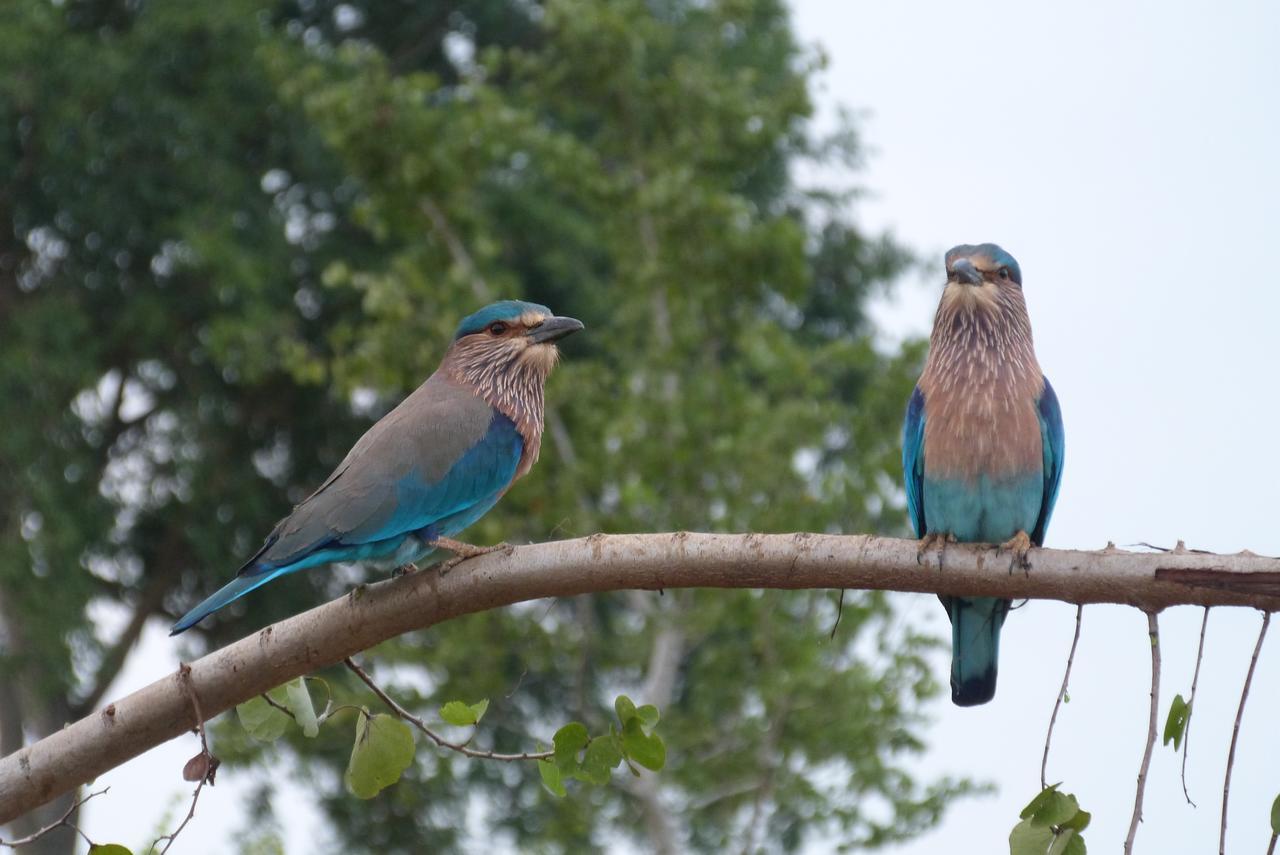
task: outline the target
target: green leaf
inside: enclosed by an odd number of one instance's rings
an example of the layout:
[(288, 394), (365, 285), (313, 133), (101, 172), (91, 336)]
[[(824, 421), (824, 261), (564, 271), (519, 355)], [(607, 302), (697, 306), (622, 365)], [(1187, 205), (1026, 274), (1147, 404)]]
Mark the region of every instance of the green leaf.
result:
[(549, 792), (558, 797), (564, 798), (566, 792), (560, 769), (551, 759), (537, 761), (537, 764), (543, 784)]
[(132, 855), (131, 850), (124, 846), (119, 844), (93, 844), (88, 851), (88, 855)]
[(553, 738), (554, 755), (556, 764), (562, 772), (572, 772), (578, 768), (577, 753), (588, 744), (589, 738), (586, 726), (578, 722), (570, 722), (557, 731)]
[[(487, 707), (487, 700), (473, 706), (454, 700), (446, 703), (440, 710), (440, 716), (446, 723), (457, 726), (467, 726), (476, 724)], [(476, 707), (480, 707), (478, 715)]]
[(1032, 823), (1030, 819), (1024, 819), (1015, 826), (1009, 835), (1010, 855), (1046, 855), (1049, 846), (1053, 843), (1055, 835), (1052, 829)]
[(286, 706), (291, 711), (306, 737), (313, 738), (318, 735), (318, 723), (311, 698), (305, 684), (305, 678), (301, 677), (285, 685)]
[[(237, 716), (243, 728), (253, 739), (264, 742), (271, 742), (279, 738), (285, 731), (290, 721), (289, 716), (269, 704), (260, 696), (256, 696), (236, 707)], [(273, 689), (269, 694), (272, 698), (283, 705), (285, 698), (277, 697), (277, 693), (282, 694), (279, 689)]]
[(1055, 792), (1050, 798), (1031, 818), (1034, 823), (1049, 826), (1059, 826), (1074, 818), (1079, 813), (1079, 805), (1074, 795)]
[(593, 738), (587, 748), (582, 764), (582, 771), (587, 781), (597, 785), (603, 785), (609, 782), (612, 770), (620, 764), (623, 756), (614, 734)]
[(1280, 795), (1278, 795), (1272, 805), (1270, 815), (1270, 823), (1273, 834), (1280, 835)]
[(635, 705), (627, 695), (619, 695), (615, 700), (615, 709), (621, 726), (625, 726), (629, 719), (635, 716), (637, 711)]
[(635, 712), (645, 726), (650, 729), (657, 725), (660, 719), (659, 711), (655, 705), (647, 704), (640, 707)]
[(1078, 810), (1074, 816), (1067, 820), (1059, 824), (1060, 828), (1075, 830), (1078, 834), (1087, 828), (1091, 821), (1091, 813), (1083, 810)]
[(623, 750), (628, 757), (644, 767), (654, 771), (661, 770), (665, 764), (666, 754), (664, 743), (657, 734), (646, 734), (639, 717), (632, 717), (626, 723), (622, 732)]
[(1087, 850), (1083, 838), (1077, 834), (1071, 838), (1062, 855), (1087, 855)]
[(1046, 787), (1029, 802), (1020, 813), (1020, 819), (1026, 820), (1031, 818), (1035, 814), (1056, 794), (1060, 783), (1057, 783)]
[(1020, 819), (1027, 820), (1042, 827), (1059, 826), (1075, 817), (1079, 811), (1079, 804), (1073, 795), (1061, 793), (1057, 788), (1060, 784), (1053, 784), (1041, 791), (1020, 813)]
[(1077, 833), (1074, 830), (1068, 829), (1057, 833), (1049, 848), (1047, 855), (1064, 855), (1072, 841), (1078, 839)]
[(1171, 703), (1163, 734), (1163, 744), (1168, 745), (1172, 740), (1175, 751), (1179, 751), (1189, 718), (1190, 708), (1181, 694), (1176, 694)]
[(355, 739), (350, 760), (344, 779), (349, 790), (358, 798), (369, 799), (386, 787), (396, 782), (413, 761), (415, 745), (409, 725), (387, 713), (369, 717), (366, 710), (357, 716)]
[(469, 706), (474, 716), (475, 722), (477, 724), (481, 721), (486, 712), (489, 705), (488, 699), (483, 699)]

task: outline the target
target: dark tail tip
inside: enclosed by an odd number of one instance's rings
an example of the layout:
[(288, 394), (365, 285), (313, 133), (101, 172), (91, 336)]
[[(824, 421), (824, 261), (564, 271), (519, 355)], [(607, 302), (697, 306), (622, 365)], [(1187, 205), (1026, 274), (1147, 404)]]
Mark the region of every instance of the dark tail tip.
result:
[(977, 706), (988, 702), (993, 699), (996, 687), (996, 672), (994, 668), (987, 672), (960, 682), (952, 681), (952, 699), (954, 704), (962, 707)]

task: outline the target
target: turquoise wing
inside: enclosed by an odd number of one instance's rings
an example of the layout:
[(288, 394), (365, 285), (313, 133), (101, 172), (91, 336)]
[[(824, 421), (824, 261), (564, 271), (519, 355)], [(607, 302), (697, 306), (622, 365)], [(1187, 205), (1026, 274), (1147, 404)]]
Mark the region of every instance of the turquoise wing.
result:
[(1049, 523), (1057, 498), (1062, 477), (1065, 449), (1065, 437), (1061, 411), (1056, 395), (1046, 376), (1044, 380), (1044, 388), (1038, 403), (1038, 412), (1042, 441), (1044, 487), (1040, 513), (1030, 539), (1037, 545), (1043, 545)]
[(925, 402), (923, 395), (917, 385), (909, 401), (903, 428), (903, 471), (909, 516), (917, 537), (923, 537), (927, 531), (923, 499)]

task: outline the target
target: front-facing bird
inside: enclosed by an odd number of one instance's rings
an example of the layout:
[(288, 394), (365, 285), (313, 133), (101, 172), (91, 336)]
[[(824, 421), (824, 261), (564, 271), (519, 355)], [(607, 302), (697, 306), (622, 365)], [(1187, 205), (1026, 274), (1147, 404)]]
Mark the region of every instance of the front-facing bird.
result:
[[(952, 541), (1002, 544), (1024, 562), (1030, 544), (1042, 545), (1059, 487), (1063, 463), (1064, 433), (1057, 399), (1035, 358), (1020, 269), (1013, 257), (995, 244), (954, 246), (946, 255), (947, 282), (935, 318), (925, 369), (908, 403), (903, 440), (903, 463), (909, 514), (923, 551), (932, 544)], [(952, 698), (961, 707), (985, 703), (995, 695), (999, 634), (1010, 605), (1009, 599), (940, 597), (953, 627)]]
[(326, 481), (274, 528), (259, 551), (247, 561), (232, 581), (184, 615), (170, 630), (174, 635), (274, 578), (308, 568), (337, 561), (376, 560), (405, 564), (422, 558), (439, 547), (437, 540), (455, 535), (482, 517), (517, 479), (527, 473), (538, 457), (543, 426), (543, 386), (559, 355), (554, 342), (584, 327), (577, 319), (554, 316), (544, 305), (501, 300), (463, 319), (436, 373), (366, 432)]

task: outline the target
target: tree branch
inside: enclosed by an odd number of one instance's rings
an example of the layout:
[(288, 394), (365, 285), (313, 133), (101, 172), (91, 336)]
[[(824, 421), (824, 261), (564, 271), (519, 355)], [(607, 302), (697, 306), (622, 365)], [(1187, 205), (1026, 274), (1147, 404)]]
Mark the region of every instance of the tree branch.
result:
[(1158, 726), (1159, 688), (1161, 661), (1159, 642), (1158, 618), (1155, 612), (1147, 612), (1148, 628), (1151, 650), (1151, 682), (1148, 729), (1144, 751), (1137, 780), (1134, 805), (1130, 824), (1123, 851), (1127, 855), (1131, 855), (1139, 823), (1142, 821), (1142, 811), (1146, 784)]
[[(688, 603), (673, 596), (673, 604), (662, 617), (662, 625), (653, 638), (646, 676), (636, 696), (644, 702), (654, 704), (661, 709), (668, 709), (672, 704), (678, 670), (685, 653), (686, 635), (680, 620)], [(622, 786), (638, 803), (645, 818), (646, 830), (653, 851), (659, 855), (676, 855), (681, 849), (679, 842), (680, 835), (673, 817), (661, 797), (657, 776), (645, 770), (637, 777), (621, 776)], [(653, 603), (645, 603), (645, 609), (653, 610)]]
[(72, 819), (82, 805), (97, 796), (102, 795), (109, 791), (109, 786), (75, 800), (72, 804), (58, 820), (43, 827), (38, 830), (19, 839), (9, 840), (0, 839), (0, 847), (16, 848), (36, 842), (58, 828), (67, 827), (83, 838), (92, 848), (94, 844)]
[(1194, 705), (1203, 657), (1205, 640), (1210, 609), (1206, 606), (1203, 611), (1202, 624), (1200, 632), (1198, 650), (1190, 692), (1186, 704), (1186, 718), (1183, 729), (1183, 742), (1181, 766), (1181, 781), (1186, 801), (1194, 808), (1196, 804), (1190, 798), (1186, 780), (1186, 767), (1189, 750), (1189, 739), (1191, 719), (1194, 714)]
[(1264, 615), (1257, 640), (1250, 662), (1242, 689), (1240, 700), (1233, 727), (1224, 779), (1222, 807), (1220, 822), (1219, 854), (1225, 855), (1225, 843), (1228, 815), (1229, 791), (1241, 722), (1259, 656), (1269, 625), (1271, 614), (1268, 610)]
[(451, 258), (468, 280), (477, 299), (488, 302), (493, 299), (491, 289), (462, 240), (439, 205), (429, 196), (424, 195), (420, 201), (420, 208), (430, 221), (433, 228), (444, 243)]
[(469, 748), (466, 743), (455, 743), (446, 739), (434, 731), (419, 717), (411, 713), (380, 688), (368, 673), (349, 657), (344, 660), (347, 667), (361, 679), (393, 712), (397, 717), (413, 725), (433, 741), (439, 747), (454, 751), (471, 758), (513, 762), (518, 761), (534, 761), (546, 759), (554, 756), (554, 751), (528, 752), (513, 754), (503, 754), (490, 751), (483, 751)]
[(170, 833), (159, 837), (151, 845), (148, 853), (153, 853), (163, 840), (165, 844), (160, 851), (160, 855), (167, 853), (178, 835), (182, 832), (194, 817), (199, 797), (205, 784), (213, 785), (220, 762), (209, 750), (205, 725), (207, 718), (204, 714), (196, 691), (192, 685), (190, 667), (184, 663), (179, 664), (178, 678), (193, 714), (194, 728), (199, 735), (201, 746), (200, 753), (188, 761), (183, 771), (184, 779), (197, 782), (188, 812), (176, 829)]
[(1074, 633), (1061, 687), (1057, 694), (1047, 731), (1040, 773), (1040, 781), (1042, 791), (1048, 787), (1046, 778), (1047, 766), (1052, 737), (1060, 707), (1067, 695), (1070, 676), (1080, 637), (1081, 629), (1083, 606), (1078, 605), (1077, 609)]
[[(206, 716), (213, 716), (289, 680), (338, 663), (389, 638), (464, 615), (535, 599), (626, 589), (733, 588), (855, 588), (925, 592), (961, 596), (1057, 599), (1073, 603), (1114, 602), (1154, 611), (1176, 604), (1251, 606), (1265, 611), (1280, 610), (1280, 560), (1244, 553), (1226, 556), (1201, 553), (1133, 553), (1112, 549), (1095, 552), (1035, 549), (1029, 572), (1007, 573), (1008, 557), (992, 548), (964, 545), (948, 547), (946, 572), (917, 564), (917, 541), (865, 536), (666, 533), (662, 534), (606, 535), (532, 545), (472, 558), (446, 575), (425, 571), (358, 588), (343, 597), (267, 628), (191, 663), (190, 681)], [(145, 751), (191, 729), (190, 703), (181, 683), (168, 676), (0, 760), (0, 824), (4, 824)]]
[(78, 718), (88, 714), (98, 705), (123, 667), (128, 656), (140, 637), (147, 621), (160, 607), (173, 582), (172, 577), (165, 573), (158, 573), (151, 576), (135, 602), (128, 622), (113, 645), (105, 650), (84, 699), (74, 704), (71, 711), (73, 717)]

